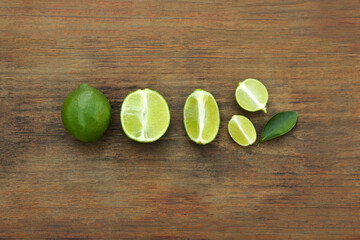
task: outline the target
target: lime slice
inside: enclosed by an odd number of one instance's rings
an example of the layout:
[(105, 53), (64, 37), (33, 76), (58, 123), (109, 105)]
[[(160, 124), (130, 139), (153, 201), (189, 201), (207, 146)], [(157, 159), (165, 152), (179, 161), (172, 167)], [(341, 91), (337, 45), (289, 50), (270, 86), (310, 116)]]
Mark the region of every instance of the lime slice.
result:
[(120, 118), (123, 130), (129, 138), (139, 142), (154, 142), (164, 135), (170, 123), (170, 113), (167, 102), (158, 92), (148, 89), (140, 89), (131, 93), (125, 98), (121, 108)]
[(255, 79), (247, 79), (241, 82), (240, 82), (236, 90), (235, 95), (237, 101), (240, 106), (244, 109), (248, 111), (253, 112), (260, 110), (264, 111), (266, 114), (266, 106), (268, 99), (268, 93), (266, 87), (259, 81)]
[(252, 123), (249, 119), (243, 116), (239, 115), (233, 115), (228, 124), (228, 130), (230, 135), (234, 141), (238, 144), (242, 146), (247, 146), (251, 145), (255, 142), (256, 138), (256, 131), (253, 124)]
[(210, 93), (200, 89), (197, 89), (191, 94), (187, 97), (184, 108), (184, 124), (187, 134), (191, 140), (199, 144), (207, 144), (214, 140), (218, 132), (220, 123), (220, 116), (218, 106), (214, 97)]

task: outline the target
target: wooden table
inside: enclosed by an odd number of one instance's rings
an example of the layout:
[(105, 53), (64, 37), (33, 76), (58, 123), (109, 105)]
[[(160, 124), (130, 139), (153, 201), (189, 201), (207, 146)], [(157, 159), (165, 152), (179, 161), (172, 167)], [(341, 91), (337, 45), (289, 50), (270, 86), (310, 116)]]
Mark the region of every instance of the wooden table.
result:
[[(102, 0), (53, 1), (49, 0), (1, 0), (0, 5), (0, 130), (0, 239), (7, 239), (296, 239), (360, 239), (360, 2), (356, 0), (342, 1), (277, 1), (143, 0), (138, 1)], [(106, 134), (96, 143), (81, 143), (64, 131), (60, 115), (62, 104), (67, 95), (80, 84), (85, 82), (96, 87), (108, 97), (113, 111), (112, 121)], [(164, 137), (152, 144), (139, 144), (127, 138), (120, 127), (119, 112), (124, 97), (133, 90), (146, 87), (159, 91), (168, 101), (171, 113), (171, 125)], [(197, 87), (211, 92), (217, 100), (221, 113), (220, 131), (214, 142), (205, 146), (196, 145), (187, 138), (182, 121), (183, 106), (187, 96)], [(298, 124), (289, 134), (261, 145), (244, 148), (234, 144), (227, 131), (227, 122), (233, 114), (246, 115), (254, 124), (259, 136), (263, 126), (273, 114), (286, 110), (296, 110), (299, 114)], [(237, 104), (233, 95), (238, 82), (248, 77), (260, 79), (269, 90), (268, 114), (245, 112)]]

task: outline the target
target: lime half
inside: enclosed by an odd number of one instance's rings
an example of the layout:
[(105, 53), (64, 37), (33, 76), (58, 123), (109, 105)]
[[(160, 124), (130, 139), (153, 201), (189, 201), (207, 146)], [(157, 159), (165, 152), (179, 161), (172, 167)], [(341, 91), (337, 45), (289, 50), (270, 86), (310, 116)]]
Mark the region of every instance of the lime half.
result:
[(123, 130), (129, 138), (139, 142), (154, 142), (164, 135), (168, 128), (170, 123), (170, 112), (166, 101), (160, 93), (149, 89), (140, 89), (131, 93), (125, 98), (121, 108), (120, 119)]
[(238, 104), (244, 109), (248, 111), (253, 112), (260, 110), (264, 111), (266, 114), (266, 106), (268, 99), (268, 93), (266, 87), (259, 81), (255, 79), (247, 79), (241, 82), (240, 82), (236, 90), (235, 95)]
[(218, 106), (214, 97), (208, 92), (200, 89), (196, 89), (192, 94), (190, 94), (186, 100), (184, 108), (184, 124), (187, 134), (191, 140), (199, 144), (205, 144), (209, 143), (214, 140), (218, 132), (220, 123), (220, 116)]
[(251, 145), (255, 142), (256, 138), (256, 131), (253, 124), (252, 123), (249, 119), (243, 116), (239, 115), (233, 115), (228, 124), (228, 130), (230, 135), (234, 141), (238, 144), (242, 146), (247, 146)]

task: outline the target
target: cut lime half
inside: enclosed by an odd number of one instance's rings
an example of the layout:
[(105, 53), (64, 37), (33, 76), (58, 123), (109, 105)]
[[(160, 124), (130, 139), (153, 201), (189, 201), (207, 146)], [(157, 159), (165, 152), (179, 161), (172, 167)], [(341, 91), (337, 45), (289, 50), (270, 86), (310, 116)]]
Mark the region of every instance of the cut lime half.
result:
[(233, 115), (228, 124), (228, 130), (230, 135), (234, 141), (238, 144), (242, 146), (247, 146), (251, 145), (255, 142), (256, 138), (256, 131), (253, 124), (252, 123), (249, 119), (243, 116), (239, 115)]
[(198, 89), (191, 93), (186, 100), (184, 108), (184, 124), (186, 132), (190, 139), (196, 143), (201, 144), (207, 144), (214, 140), (218, 132), (220, 123), (220, 115), (219, 111), (218, 106), (214, 97), (209, 92), (199, 89)]
[(260, 110), (264, 111), (266, 114), (266, 106), (268, 99), (268, 93), (266, 87), (259, 81), (258, 80), (249, 78), (239, 83), (239, 84), (236, 90), (235, 95), (237, 102), (242, 108), (248, 111), (253, 112)]
[(139, 142), (154, 142), (164, 135), (167, 130), (170, 123), (170, 112), (166, 101), (160, 93), (149, 89), (140, 89), (131, 93), (125, 98), (121, 108), (120, 118), (123, 130), (129, 138)]

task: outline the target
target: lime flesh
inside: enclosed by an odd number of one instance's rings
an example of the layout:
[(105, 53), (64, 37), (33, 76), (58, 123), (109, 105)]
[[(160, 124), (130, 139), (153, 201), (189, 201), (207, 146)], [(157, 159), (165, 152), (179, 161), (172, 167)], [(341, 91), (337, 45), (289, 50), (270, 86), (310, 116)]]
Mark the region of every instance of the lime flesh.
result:
[(251, 145), (255, 142), (256, 138), (256, 131), (253, 124), (252, 123), (249, 119), (243, 116), (239, 115), (233, 115), (228, 124), (228, 130), (230, 135), (234, 141), (238, 144), (242, 146), (247, 146)]
[(164, 135), (170, 124), (170, 113), (167, 102), (158, 92), (148, 89), (139, 89), (129, 94), (125, 99), (122, 105), (120, 116), (122, 127), (124, 132), (129, 138), (139, 142), (154, 142)]
[(186, 132), (190, 139), (196, 143), (201, 144), (207, 144), (214, 140), (218, 132), (220, 123), (220, 116), (218, 106), (214, 97), (210, 93), (200, 89), (196, 89), (192, 94), (190, 94), (186, 100), (184, 108), (184, 124)]
[(260, 110), (264, 111), (266, 114), (266, 106), (268, 99), (268, 93), (266, 87), (259, 81), (255, 79), (247, 79), (241, 82), (240, 82), (236, 90), (235, 95), (237, 101), (240, 106), (244, 109), (248, 111), (253, 112)]

